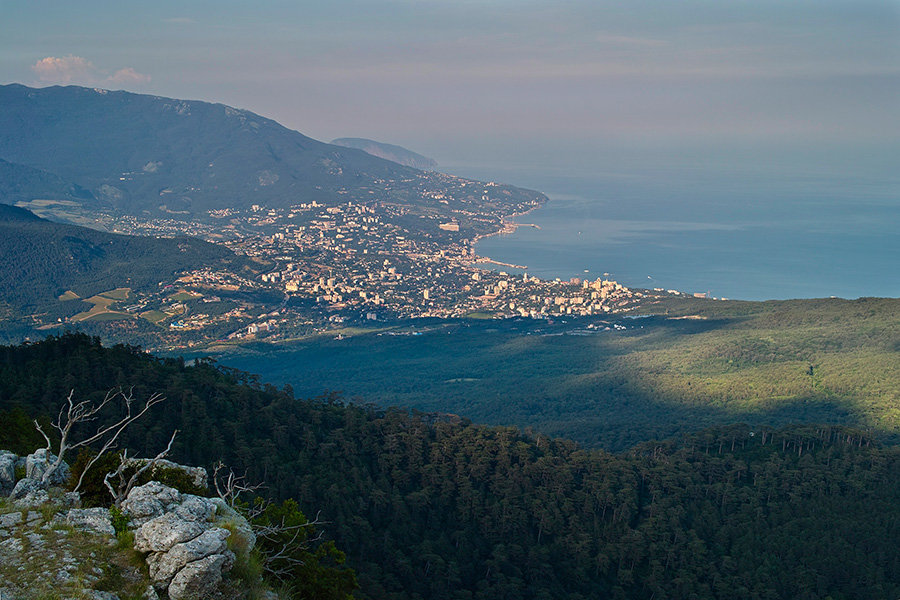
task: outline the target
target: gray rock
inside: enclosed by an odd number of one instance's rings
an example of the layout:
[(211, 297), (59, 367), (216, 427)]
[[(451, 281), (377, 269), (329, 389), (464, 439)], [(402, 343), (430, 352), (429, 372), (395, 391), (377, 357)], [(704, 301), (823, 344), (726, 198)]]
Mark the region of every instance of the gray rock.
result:
[[(45, 448), (40, 448), (25, 458), (26, 478), (40, 480), (56, 461), (58, 458)], [(68, 465), (64, 461), (60, 463), (50, 476), (49, 483), (57, 485), (64, 484), (68, 479), (70, 470)]]
[(176, 544), (166, 552), (151, 555), (147, 560), (151, 579), (155, 582), (168, 582), (182, 569), (188, 564), (215, 554), (223, 554), (227, 549), (227, 542), (230, 532), (220, 528), (213, 528), (207, 530), (197, 537), (187, 542)]
[(32, 549), (41, 550), (45, 545), (45, 539), (40, 535), (36, 533), (32, 532), (25, 535), (28, 540), (30, 544)]
[(159, 600), (159, 597), (154, 587), (150, 584), (145, 591), (142, 597), (142, 600)]
[(227, 562), (227, 556), (220, 554), (216, 554), (188, 564), (176, 574), (168, 588), (168, 595), (171, 600), (183, 600), (209, 597), (214, 589), (221, 581), (223, 567)]
[(151, 481), (144, 485), (133, 488), (129, 493), (127, 498), (122, 503), (121, 507), (123, 511), (129, 514), (133, 523), (138, 526), (142, 525), (148, 521), (161, 515), (174, 505), (181, 501), (181, 494), (175, 489), (155, 481)]
[(65, 523), (76, 528), (104, 535), (111, 536), (115, 536), (115, 531), (111, 521), (109, 510), (104, 508), (90, 508), (86, 509), (70, 509), (66, 515)]
[(64, 507), (71, 508), (81, 508), (81, 495), (77, 492), (67, 492), (63, 494), (61, 502)]
[(51, 500), (47, 491), (42, 489), (29, 492), (23, 497), (14, 502), (14, 506), (21, 508), (30, 508), (40, 506), (50, 502)]
[(237, 545), (244, 548), (248, 551), (254, 547), (256, 543), (256, 536), (247, 520), (239, 513), (220, 498), (213, 498), (209, 500), (216, 506), (216, 523), (220, 526), (227, 523), (235, 536), (239, 538)]
[(88, 590), (87, 593), (87, 598), (94, 600), (119, 600), (119, 597), (115, 594), (109, 592), (94, 590)]
[(21, 512), (13, 512), (1, 515), (0, 516), (0, 527), (11, 527), (17, 525), (23, 521)]
[(17, 600), (21, 597), (16, 594), (20, 591), (10, 587), (0, 587), (0, 596), (5, 600)]
[(10, 495), (10, 499), (15, 500), (23, 499), (30, 493), (45, 489), (45, 486), (38, 480), (27, 478), (17, 482)]
[(5, 450), (0, 450), (0, 494), (5, 495), (11, 491), (15, 485), (15, 466), (18, 457), (14, 454)]
[(20, 553), (23, 551), (24, 547), (22, 540), (18, 538), (10, 538), (1, 542), (0, 543), (0, 552), (5, 552)]
[(174, 513), (166, 513), (162, 515), (144, 523), (135, 533), (134, 546), (138, 552), (166, 552), (176, 544), (194, 539), (203, 532), (203, 528), (199, 523), (183, 520)]
[(184, 494), (182, 503), (176, 506), (175, 511), (177, 515), (183, 519), (188, 521), (207, 522), (212, 521), (216, 511), (216, 506), (210, 499), (192, 495)]

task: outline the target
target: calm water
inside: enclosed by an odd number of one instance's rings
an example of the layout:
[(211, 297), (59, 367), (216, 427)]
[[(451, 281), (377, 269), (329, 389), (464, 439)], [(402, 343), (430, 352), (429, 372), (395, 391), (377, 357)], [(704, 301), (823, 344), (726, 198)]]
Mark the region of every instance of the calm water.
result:
[(707, 165), (688, 161), (662, 167), (631, 163), (603, 170), (563, 169), (550, 172), (532, 168), (484, 169), (457, 167), (459, 174), (504, 181), (544, 191), (552, 200), (546, 206), (518, 219), (519, 223), (535, 223), (542, 229), (522, 227), (513, 235), (489, 237), (478, 244), (477, 253), (505, 262), (528, 266), (528, 273), (544, 278), (596, 277), (608, 272), (610, 277), (630, 286), (710, 293), (714, 296), (749, 300), (821, 297), (900, 296), (900, 178), (895, 170), (860, 167), (853, 169), (832, 164), (791, 169), (774, 162)]

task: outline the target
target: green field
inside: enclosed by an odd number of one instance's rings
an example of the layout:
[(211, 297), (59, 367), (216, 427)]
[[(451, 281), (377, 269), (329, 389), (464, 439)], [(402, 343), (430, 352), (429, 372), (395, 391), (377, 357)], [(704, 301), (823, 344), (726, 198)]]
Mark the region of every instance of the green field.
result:
[(131, 288), (117, 288), (101, 293), (100, 295), (113, 300), (124, 300), (128, 299), (131, 293)]
[(373, 333), (337, 340), (330, 336), (298, 341), (286, 347), (252, 346), (217, 358), (223, 363), (260, 374), (264, 381), (291, 384), (297, 394), (311, 396), (331, 389), (362, 401), (458, 414), (478, 422), (519, 425), (593, 445), (617, 450), (647, 439), (660, 438), (713, 425), (739, 422), (779, 425), (795, 422), (849, 424), (900, 440), (900, 299), (836, 300), (756, 302), (672, 301), (644, 309), (655, 316), (621, 319), (615, 323), (627, 329), (603, 331), (603, 321), (464, 321), (427, 325), (419, 335), (395, 335), (403, 331)]
[(168, 317), (167, 313), (157, 310), (150, 310), (145, 312), (139, 313), (141, 317), (152, 323), (158, 323)]

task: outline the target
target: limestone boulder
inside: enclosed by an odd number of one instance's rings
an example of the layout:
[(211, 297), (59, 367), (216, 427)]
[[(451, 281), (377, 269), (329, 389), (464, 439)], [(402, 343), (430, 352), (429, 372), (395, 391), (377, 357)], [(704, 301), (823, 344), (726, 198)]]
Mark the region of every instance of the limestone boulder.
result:
[(227, 540), (231, 532), (221, 528), (213, 528), (205, 531), (197, 537), (189, 541), (177, 544), (166, 552), (154, 554), (148, 557), (148, 565), (151, 579), (155, 582), (170, 582), (175, 575), (189, 564), (193, 562), (215, 554), (224, 554), (227, 550)]
[(221, 581), (222, 573), (228, 562), (228, 557), (223, 554), (216, 554), (188, 564), (174, 576), (171, 583), (168, 587), (168, 595), (171, 600), (183, 600), (206, 597), (210, 589), (212, 589)]
[(152, 519), (160, 516), (182, 500), (181, 494), (178, 490), (155, 481), (151, 481), (144, 485), (133, 488), (129, 493), (127, 498), (122, 502), (121, 509), (129, 515), (132, 523), (136, 526), (140, 526)]
[(181, 518), (188, 521), (205, 522), (212, 521), (216, 511), (216, 506), (211, 499), (201, 497), (196, 495), (184, 494), (182, 502), (175, 507), (175, 513)]
[[(41, 480), (45, 474), (57, 460), (57, 457), (44, 447), (37, 450), (33, 453), (25, 457), (26, 478), (31, 479)], [(62, 485), (68, 480), (70, 472), (69, 466), (65, 462), (61, 462), (50, 476), (49, 483), (53, 485)]]
[(40, 480), (27, 478), (18, 481), (14, 487), (10, 495), (10, 500), (17, 501), (24, 499), (27, 495), (37, 493), (35, 492), (43, 491), (47, 488)]
[(167, 552), (176, 544), (182, 543), (196, 538), (203, 532), (204, 528), (201, 524), (191, 521), (185, 521), (173, 512), (169, 512), (147, 521), (135, 531), (134, 548), (140, 552)]
[(6, 495), (12, 490), (16, 483), (15, 472), (15, 468), (18, 457), (14, 454), (5, 450), (0, 450), (0, 495)]
[(216, 509), (215, 519), (218, 524), (228, 524), (229, 527), (240, 540), (238, 545), (243, 547), (248, 551), (254, 547), (256, 543), (256, 537), (249, 522), (239, 513), (220, 498), (213, 498), (209, 500), (215, 505)]
[[(149, 470), (149, 475), (152, 477), (164, 470), (170, 470), (179, 471), (184, 474), (193, 486), (206, 490), (208, 487), (208, 473), (206, 469), (202, 467), (194, 467), (183, 465), (164, 459), (157, 459), (154, 464)], [(153, 459), (139, 458), (133, 458), (128, 461), (131, 466), (140, 467)]]

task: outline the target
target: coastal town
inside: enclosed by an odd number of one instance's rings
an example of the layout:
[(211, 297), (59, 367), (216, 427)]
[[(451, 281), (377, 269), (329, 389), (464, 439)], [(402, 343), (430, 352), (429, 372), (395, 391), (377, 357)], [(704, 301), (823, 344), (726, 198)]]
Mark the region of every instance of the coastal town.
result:
[(626, 313), (654, 297), (679, 292), (630, 289), (608, 278), (541, 279), (529, 274), (527, 265), (508, 264), (475, 254), (477, 241), (488, 235), (507, 235), (524, 225), (517, 220), (547, 200), (543, 195), (493, 183), (482, 183), (444, 175), (432, 176), (412, 201), (361, 200), (359, 192), (329, 202), (310, 200), (275, 207), (255, 204), (245, 207), (219, 208), (188, 218), (181, 214), (141, 215), (108, 212), (92, 215), (98, 225), (109, 232), (162, 238), (195, 237), (227, 247), (239, 259), (225, 265), (202, 265), (159, 281), (157, 289), (119, 287), (85, 299), (70, 291), (60, 296), (59, 301), (70, 308), (62, 317), (33, 323), (41, 330), (73, 324), (117, 330), (149, 347), (173, 350), (252, 341), (285, 341), (322, 333), (391, 327), (419, 319), (553, 319), (561, 317), (602, 317)]
[[(214, 342), (255, 340), (278, 341), (340, 328), (381, 326), (401, 320), (427, 318), (517, 318), (542, 319), (563, 316), (594, 316), (628, 312), (654, 291), (632, 290), (610, 279), (543, 280), (528, 274), (526, 265), (506, 265), (475, 254), (475, 244), (483, 236), (513, 233), (517, 225), (512, 219), (538, 206), (533, 198), (509, 209), (509, 215), (495, 215), (464, 206), (447, 196), (443, 210), (425, 211), (394, 203), (350, 200), (340, 203), (301, 202), (282, 209), (253, 205), (247, 209), (228, 208), (209, 211), (202, 219), (189, 220), (105, 215), (101, 221), (112, 232), (163, 237), (190, 235), (224, 245), (254, 266), (243, 271), (202, 268), (180, 273), (170, 281), (161, 281), (157, 293), (133, 294), (109, 308), (110, 314), (135, 317), (154, 324), (171, 348), (200, 346)], [(487, 202), (495, 184), (487, 183), (478, 191)]]

